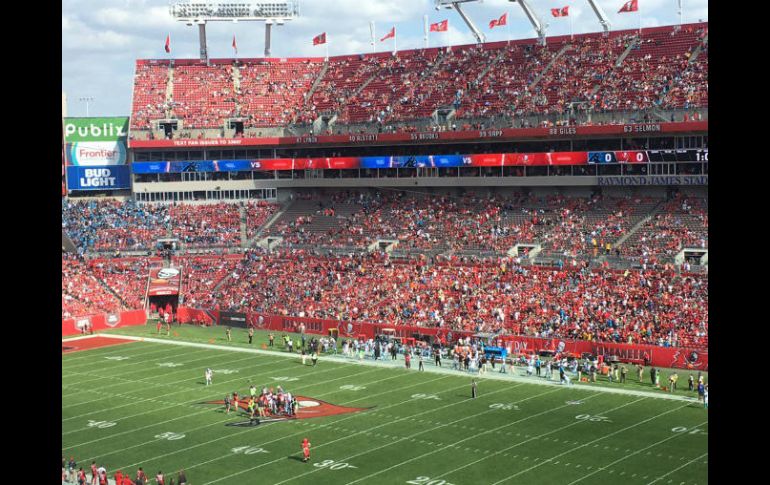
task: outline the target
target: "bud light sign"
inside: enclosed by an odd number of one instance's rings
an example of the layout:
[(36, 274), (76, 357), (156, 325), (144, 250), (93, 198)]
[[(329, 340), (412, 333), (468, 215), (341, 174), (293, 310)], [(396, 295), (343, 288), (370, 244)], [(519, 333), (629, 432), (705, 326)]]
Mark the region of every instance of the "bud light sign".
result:
[(68, 190), (109, 190), (130, 189), (130, 180), (129, 167), (125, 165), (122, 166), (111, 166), (91, 167), (71, 166), (67, 167)]

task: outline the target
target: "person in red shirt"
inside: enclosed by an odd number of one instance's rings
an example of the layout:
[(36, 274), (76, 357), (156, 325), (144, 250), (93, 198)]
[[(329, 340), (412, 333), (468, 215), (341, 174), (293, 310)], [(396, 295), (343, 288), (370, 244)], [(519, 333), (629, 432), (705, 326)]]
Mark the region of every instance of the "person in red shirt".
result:
[(91, 469), (91, 484), (93, 485), (97, 485), (98, 483), (98, 476), (97, 467), (94, 460), (93, 462), (92, 460)]
[(84, 471), (81, 466), (78, 472), (77, 477), (77, 481), (78, 485), (85, 485), (86, 483), (86, 475)]
[(311, 444), (307, 438), (304, 438), (302, 442), (302, 448), (304, 459), (303, 457), (303, 462), (308, 462), (310, 457), (310, 448)]
[(157, 485), (165, 485), (165, 480), (164, 476), (161, 471), (159, 471), (156, 476), (156, 479)]
[(137, 482), (141, 482), (142, 484), (146, 483), (147, 479), (147, 477), (142, 468), (140, 467), (137, 472), (136, 480)]
[(134, 482), (130, 479), (128, 475), (127, 474), (123, 476), (123, 481), (120, 483), (116, 482), (116, 485), (134, 485)]
[(116, 484), (121, 484), (123, 477), (122, 471), (118, 470), (115, 472), (114, 479)]
[(99, 477), (99, 485), (108, 485), (108, 480), (106, 471), (102, 471)]

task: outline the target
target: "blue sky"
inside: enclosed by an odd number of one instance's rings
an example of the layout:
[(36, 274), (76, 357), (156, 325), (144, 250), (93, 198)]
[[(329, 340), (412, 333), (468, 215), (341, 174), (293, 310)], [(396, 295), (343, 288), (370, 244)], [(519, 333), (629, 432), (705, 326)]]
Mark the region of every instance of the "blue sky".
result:
[[(91, 116), (129, 115), (135, 59), (150, 58), (198, 58), (197, 27), (189, 27), (170, 18), (167, 0), (62, 0), (62, 88), (68, 99), (68, 116), (86, 116), (86, 107), (79, 97), (94, 97), (88, 109)], [(312, 47), (312, 36), (327, 31), (330, 55), (371, 52), (369, 22), (375, 20), (377, 41), (394, 25), (398, 30), (398, 50), (423, 47), (423, 15), (427, 14), (430, 23), (449, 19), (449, 32), (431, 34), (430, 46), (473, 44), (475, 40), (455, 10), (435, 10), (433, 0), (301, 0), (301, 16), (297, 20), (273, 28), (272, 57), (324, 56), (324, 46)], [(233, 57), (232, 36), (236, 34), (239, 58), (264, 57), (264, 24), (255, 22), (236, 23), (214, 23), (207, 26), (209, 56), (214, 58)], [(511, 39), (536, 37), (520, 6), (507, 0), (485, 0), (467, 4), (465, 10), (490, 41), (505, 40), (509, 34), (506, 27), (488, 30), (488, 21), (508, 12)], [(643, 27), (678, 24), (677, 0), (639, 0), (640, 14), (617, 14), (625, 0), (598, 0), (615, 30), (638, 28), (640, 16)], [(549, 22), (548, 35), (569, 34), (570, 20), (550, 17), (550, 9), (569, 5), (574, 33), (600, 31), (600, 26), (587, 0), (528, 0), (545, 24)], [(708, 0), (683, 0), (684, 23), (708, 20)], [(392, 50), (392, 41), (377, 42), (377, 51)], [(163, 48), (167, 33), (171, 35), (171, 54), (166, 54)]]

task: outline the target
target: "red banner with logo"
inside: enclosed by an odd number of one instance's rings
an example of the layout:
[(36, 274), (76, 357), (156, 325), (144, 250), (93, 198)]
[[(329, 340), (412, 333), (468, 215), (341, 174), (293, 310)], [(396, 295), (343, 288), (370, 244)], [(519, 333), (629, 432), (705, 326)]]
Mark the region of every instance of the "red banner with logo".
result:
[(540, 166), (563, 165), (576, 165), (587, 164), (587, 152), (548, 152), (544, 153), (511, 153), (505, 154), (505, 165), (518, 166)]
[(149, 276), (149, 284), (148, 295), (153, 296), (178, 295), (181, 281), (181, 274), (179, 269), (175, 268), (151, 268)]
[(589, 353), (593, 355), (617, 356), (623, 361), (638, 361), (643, 362), (648, 359), (650, 365), (671, 368), (682, 368), (708, 371), (708, 352), (695, 349), (676, 348), (647, 345), (584, 341), (579, 341), (563, 339), (511, 336), (504, 338), (505, 346), (510, 348), (511, 355), (527, 354), (544, 350), (551, 350), (555, 352), (567, 352), (579, 355), (583, 353)]
[(146, 323), (147, 317), (145, 310), (133, 310), (108, 314), (99, 314), (62, 320), (62, 336), (66, 336), (75, 335), (83, 333), (83, 329), (90, 327), (91, 331), (95, 332), (112, 328), (130, 326), (143, 325)]

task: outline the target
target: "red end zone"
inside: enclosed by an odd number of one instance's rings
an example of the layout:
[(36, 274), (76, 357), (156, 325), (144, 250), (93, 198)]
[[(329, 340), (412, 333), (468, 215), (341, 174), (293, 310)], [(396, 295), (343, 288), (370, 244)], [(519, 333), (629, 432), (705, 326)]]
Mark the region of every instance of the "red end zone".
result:
[(135, 342), (132, 340), (122, 340), (113, 338), (99, 337), (93, 337), (91, 338), (72, 340), (66, 340), (62, 341), (62, 354), (68, 353), (99, 348)]

